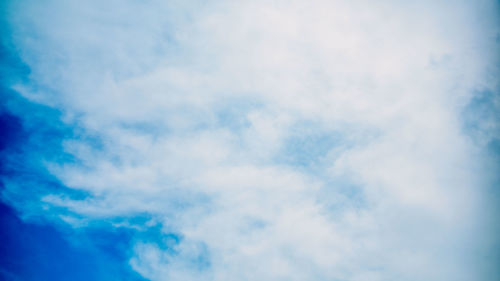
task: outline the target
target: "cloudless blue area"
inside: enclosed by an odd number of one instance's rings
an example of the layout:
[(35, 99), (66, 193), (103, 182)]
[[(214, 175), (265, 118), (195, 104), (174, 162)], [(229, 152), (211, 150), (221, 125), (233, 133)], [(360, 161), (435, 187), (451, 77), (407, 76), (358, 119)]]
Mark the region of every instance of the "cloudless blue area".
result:
[(132, 233), (123, 230), (109, 229), (93, 229), (78, 233), (71, 233), (69, 229), (63, 229), (62, 231), (49, 223), (44, 224), (24, 222), (20, 220), (14, 210), (5, 204), (0, 202), (0, 280), (48, 281), (67, 280), (75, 281), (80, 280), (145, 280), (129, 269), (125, 254)]

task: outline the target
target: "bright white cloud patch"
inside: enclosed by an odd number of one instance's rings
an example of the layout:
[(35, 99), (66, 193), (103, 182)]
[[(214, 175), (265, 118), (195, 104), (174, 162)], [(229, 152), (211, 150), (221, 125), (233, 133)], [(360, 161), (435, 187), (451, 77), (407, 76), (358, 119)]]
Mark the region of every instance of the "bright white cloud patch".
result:
[[(492, 238), (482, 229), (491, 214), (485, 201), (486, 188), (482, 147), (499, 135), (494, 121), (480, 141), (469, 136), (463, 126), (462, 111), (479, 92), (498, 92), (498, 4), (492, 1), (153, 1), (52, 1), (16, 1), (11, 6), (15, 45), (31, 71), (29, 82), (12, 86), (27, 98), (62, 110), (66, 123), (77, 126), (100, 145), (85, 139), (68, 139), (63, 146), (80, 161), (75, 164), (48, 163), (49, 169), (67, 186), (91, 193), (86, 200), (71, 200), (56, 193), (43, 198), (53, 206), (63, 206), (87, 219), (109, 219), (148, 214), (152, 221), (134, 227), (146, 228), (160, 225), (166, 238), (160, 241), (138, 241), (129, 262), (138, 273), (153, 280), (495, 280), (494, 258), (488, 257)], [(169, 239), (168, 233), (174, 233), (183, 239)]]

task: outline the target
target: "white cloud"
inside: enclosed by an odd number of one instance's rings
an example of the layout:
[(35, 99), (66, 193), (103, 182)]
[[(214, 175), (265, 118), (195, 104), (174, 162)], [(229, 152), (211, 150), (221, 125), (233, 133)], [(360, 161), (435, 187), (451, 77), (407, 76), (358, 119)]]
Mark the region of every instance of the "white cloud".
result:
[[(185, 237), (172, 253), (151, 241), (136, 244), (131, 262), (133, 268), (151, 280), (467, 280), (485, 278), (480, 254), (464, 259), (477, 245), (467, 237), (475, 235), (475, 219), (487, 213), (480, 205), (484, 190), (476, 163), (481, 160), (478, 147), (462, 132), (459, 114), (477, 90), (496, 90), (498, 63), (495, 20), (499, 17), (490, 10), (499, 8), (493, 1), (404, 2), (324, 1), (223, 1), (214, 3), (150, 1), (72, 2), (52, 1), (47, 3), (31, 2), (14, 3), (12, 23), (17, 35), (14, 42), (32, 71), (30, 83), (13, 87), (28, 98), (62, 109), (69, 123), (77, 125), (103, 142), (99, 149), (84, 140), (68, 140), (64, 147), (82, 163), (49, 166), (51, 170), (65, 185), (90, 192), (95, 197), (77, 202), (51, 195), (45, 201), (93, 218), (124, 216), (145, 212), (160, 219), (166, 233), (175, 232)], [(344, 143), (333, 143), (313, 170), (277, 160), (279, 155), (299, 152), (282, 148), (297, 136), (296, 124), (312, 124), (297, 134), (323, 133), (339, 133)]]

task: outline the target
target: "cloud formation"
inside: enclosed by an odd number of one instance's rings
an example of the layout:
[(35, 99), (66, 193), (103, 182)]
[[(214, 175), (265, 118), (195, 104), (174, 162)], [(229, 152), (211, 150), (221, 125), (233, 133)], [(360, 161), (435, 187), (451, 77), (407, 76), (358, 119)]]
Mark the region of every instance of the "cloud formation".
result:
[[(29, 101), (57, 109), (65, 126), (73, 128), (72, 135), (62, 137), (62, 154), (71, 155), (73, 161), (45, 160), (44, 167), (64, 186), (87, 194), (82, 199), (51, 190), (39, 198), (49, 213), (54, 212), (74, 227), (83, 227), (90, 221), (107, 220), (122, 228), (161, 228), (161, 237), (137, 239), (131, 250), (130, 266), (148, 280), (494, 280), (500, 275), (495, 265), (499, 260), (495, 204), (498, 200), (496, 165), (498, 150), (498, 119), (499, 35), (499, 5), (494, 1), (421, 1), (412, 3), (356, 1), (89, 1), (11, 1), (7, 5), (10, 46), (31, 70), (27, 79), (10, 83), (10, 88)], [(22, 193), (14, 177), (6, 186), (7, 194)], [(478, 113), (486, 106), (492, 112), (483, 116)]]

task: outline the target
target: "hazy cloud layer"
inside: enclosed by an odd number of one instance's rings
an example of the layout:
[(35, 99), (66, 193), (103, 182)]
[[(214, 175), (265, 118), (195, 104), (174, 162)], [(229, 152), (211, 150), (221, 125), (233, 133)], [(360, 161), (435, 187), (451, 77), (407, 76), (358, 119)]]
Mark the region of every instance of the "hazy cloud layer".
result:
[[(76, 228), (94, 220), (110, 220), (118, 226), (140, 229), (161, 228), (160, 239), (138, 239), (131, 250), (130, 266), (147, 279), (158, 280), (495, 280), (499, 277), (497, 226), (498, 178), (495, 174), (499, 139), (498, 118), (500, 9), (496, 1), (252, 1), (51, 1), (10, 1), (7, 6), (11, 47), (30, 69), (29, 78), (9, 86), (31, 101), (60, 110), (63, 122), (77, 133), (63, 139), (63, 151), (74, 158), (74, 162), (47, 160), (44, 166), (64, 185), (89, 195), (79, 199), (54, 191), (43, 195), (40, 202)], [(23, 192), (14, 178), (6, 187), (8, 195)]]

